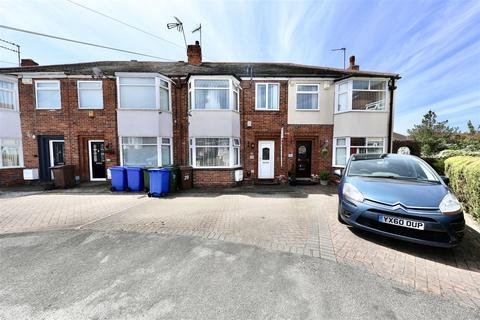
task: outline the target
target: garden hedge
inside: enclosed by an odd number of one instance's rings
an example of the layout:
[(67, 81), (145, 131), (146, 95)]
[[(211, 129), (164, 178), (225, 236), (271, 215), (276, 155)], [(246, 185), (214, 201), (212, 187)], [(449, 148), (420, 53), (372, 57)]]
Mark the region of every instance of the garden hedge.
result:
[(463, 203), (465, 210), (480, 222), (480, 157), (464, 156), (458, 156), (456, 157), (452, 157), (445, 160), (445, 172), (450, 180), (450, 186), (459, 200)]

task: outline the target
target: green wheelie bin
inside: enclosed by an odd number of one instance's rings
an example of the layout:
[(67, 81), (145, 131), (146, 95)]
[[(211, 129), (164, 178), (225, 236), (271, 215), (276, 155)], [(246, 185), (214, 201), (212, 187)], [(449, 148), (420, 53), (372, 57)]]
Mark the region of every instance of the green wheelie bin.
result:
[(169, 191), (170, 193), (178, 191), (179, 187), (179, 182), (180, 172), (179, 167), (174, 165), (169, 165), (171, 166), (164, 167), (170, 171), (169, 174)]

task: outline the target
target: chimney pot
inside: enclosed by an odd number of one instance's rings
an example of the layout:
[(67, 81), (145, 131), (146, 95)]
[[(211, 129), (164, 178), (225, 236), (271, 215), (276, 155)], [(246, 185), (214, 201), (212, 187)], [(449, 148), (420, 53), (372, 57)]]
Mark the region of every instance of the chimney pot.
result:
[(200, 65), (202, 62), (202, 58), (201, 47), (199, 43), (199, 41), (195, 41), (195, 44), (191, 45), (188, 45), (187, 50), (188, 62), (189, 64)]
[(21, 59), (21, 67), (35, 67), (39, 65), (40, 64), (36, 63), (33, 59)]
[(359, 70), (359, 65), (356, 65), (355, 62), (355, 56), (353, 55), (354, 56), (350, 56), (349, 60), (350, 64), (348, 68), (348, 70)]

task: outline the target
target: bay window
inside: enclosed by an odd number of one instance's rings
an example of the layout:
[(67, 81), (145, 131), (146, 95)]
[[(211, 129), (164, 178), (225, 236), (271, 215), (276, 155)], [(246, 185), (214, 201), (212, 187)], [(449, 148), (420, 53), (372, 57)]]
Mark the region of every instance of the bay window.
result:
[(35, 82), (36, 104), (36, 109), (60, 109), (61, 107), (60, 82), (61, 81), (55, 80), (39, 80)]
[(256, 110), (279, 110), (279, 87), (280, 87), (279, 83), (256, 83)]
[(363, 154), (367, 153), (380, 154), (385, 152), (384, 138), (364, 137), (340, 137), (334, 139), (334, 157), (333, 162), (334, 166), (345, 166), (350, 156), (354, 154)]
[(21, 144), (20, 139), (16, 138), (0, 138), (0, 168), (18, 167), (23, 165), (22, 162), (22, 155)]
[(78, 100), (79, 108), (82, 109), (103, 109), (103, 98), (102, 81), (77, 81)]
[(340, 83), (336, 85), (336, 93), (335, 112), (356, 111), (384, 111), (385, 109), (387, 93), (387, 80), (356, 79), (358, 80), (351, 80)]
[(296, 87), (296, 110), (319, 110), (319, 84), (298, 84)]
[(162, 166), (172, 164), (171, 138), (155, 137), (121, 137), (120, 141), (121, 145), (121, 153), (122, 165), (127, 166)]
[(158, 109), (164, 111), (170, 111), (170, 83), (167, 78), (156, 76), (136, 76), (120, 75), (118, 78), (118, 82), (119, 108), (124, 109)]
[(11, 81), (8, 81), (0, 80), (0, 109), (17, 110), (18, 110), (16, 97), (15, 82)]
[(220, 137), (216, 138), (190, 138), (190, 159), (192, 166), (199, 168), (204, 167), (232, 167), (240, 165), (240, 138), (231, 138)]
[(234, 110), (238, 111), (239, 107), (239, 91), (240, 87), (238, 81), (228, 78), (192, 78), (189, 83), (189, 107), (198, 110)]

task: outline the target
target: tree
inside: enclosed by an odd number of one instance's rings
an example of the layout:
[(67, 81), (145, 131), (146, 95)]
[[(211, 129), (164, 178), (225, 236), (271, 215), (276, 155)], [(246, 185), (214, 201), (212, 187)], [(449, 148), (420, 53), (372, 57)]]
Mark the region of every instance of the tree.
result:
[[(477, 131), (474, 126), (471, 120), (468, 120), (467, 124), (468, 132), (469, 134), (473, 135), (477, 133)], [(479, 127), (480, 129), (480, 126)]]
[(448, 125), (448, 120), (442, 121), (437, 121), (437, 115), (430, 109), (423, 117), (421, 124), (414, 125), (413, 129), (408, 130), (409, 136), (414, 140), (420, 142), (422, 151), (422, 154), (429, 156), (447, 148), (453, 141), (455, 135), (459, 133), (457, 128), (453, 128)]

